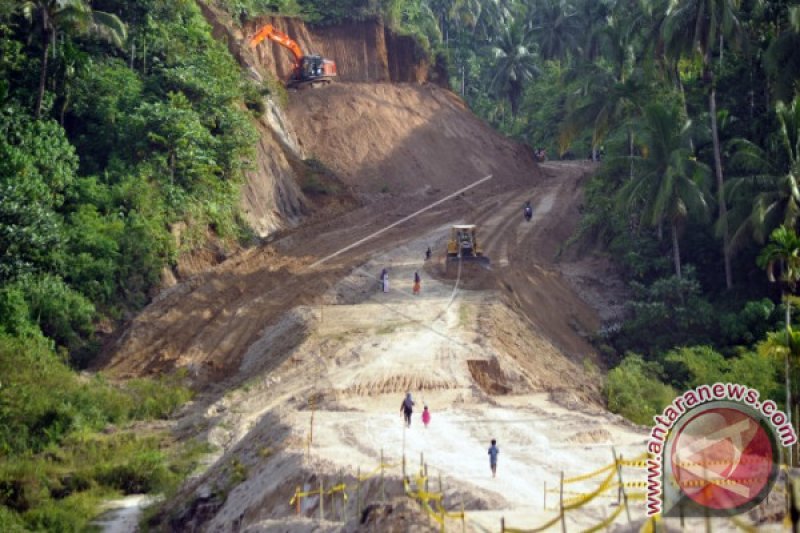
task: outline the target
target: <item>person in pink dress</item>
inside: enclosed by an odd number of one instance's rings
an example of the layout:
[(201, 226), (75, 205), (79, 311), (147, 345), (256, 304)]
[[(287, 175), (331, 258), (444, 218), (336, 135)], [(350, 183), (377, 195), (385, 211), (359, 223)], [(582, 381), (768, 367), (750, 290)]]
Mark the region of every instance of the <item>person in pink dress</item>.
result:
[(426, 404), (424, 408), (422, 415), (422, 421), (426, 429), (429, 424), (431, 419), (431, 414)]

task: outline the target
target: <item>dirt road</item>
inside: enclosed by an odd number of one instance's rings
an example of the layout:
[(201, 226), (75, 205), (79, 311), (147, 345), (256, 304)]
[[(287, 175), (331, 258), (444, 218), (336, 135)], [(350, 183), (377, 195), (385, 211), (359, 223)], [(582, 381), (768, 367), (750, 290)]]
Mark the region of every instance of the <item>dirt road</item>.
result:
[[(610, 459), (612, 442), (626, 455), (639, 453), (644, 435), (600, 409), (598, 359), (586, 338), (599, 324), (597, 311), (581, 297), (581, 285), (605, 284), (612, 277), (584, 253), (576, 261), (556, 261), (556, 256), (575, 227), (582, 198), (581, 185), (593, 167), (580, 163), (533, 165), (522, 148), (501, 138), (436, 89), (361, 87), (331, 93), (326, 109), (335, 117), (339, 105), (385, 109), (374, 102), (391, 98), (390, 116), (364, 112), (361, 121), (393, 129), (393, 134), (363, 139), (369, 144), (369, 165), (360, 159), (367, 152), (338, 150), (331, 163), (360, 169), (349, 178), (363, 206), (332, 219), (318, 218), (166, 291), (140, 314), (107, 352), (104, 370), (116, 376), (159, 374), (183, 367), (202, 395), (179, 422), (179, 435), (203, 437), (218, 447), (209, 471), (187, 485), (170, 507), (183, 510), (173, 518), (182, 528), (198, 521), (208, 529), (289, 520), (288, 497), (294, 489), (327, 475), (355, 476), (359, 468), (372, 470), (382, 454), (394, 464), (423, 452), (430, 469), (442, 473), (448, 505), (463, 497), (468, 511), (522, 509), (544, 499), (544, 480), (554, 483), (560, 470), (580, 473)], [(492, 269), (464, 268), (460, 275), (445, 275), (440, 265), (450, 227), (453, 223), (476, 223)], [(406, 390), (431, 407), (435, 421), (426, 432), (415, 423), (404, 432), (397, 407)], [(327, 146), (348, 132), (324, 120), (327, 127), (298, 131), (302, 143)], [(443, 158), (423, 169), (418, 143), (437, 143), (438, 152), (481, 151), (482, 157)], [(503, 466), (499, 480), (490, 479), (484, 450), (493, 436), (501, 443)], [(392, 191), (382, 193), (373, 187), (365, 168), (393, 177)], [(417, 136), (432, 129), (436, 116), (460, 126), (449, 135)], [(493, 171), (489, 180), (412, 217), (402, 220), (487, 176), (486, 169)], [(377, 291), (377, 273), (388, 268), (392, 290), (387, 294)], [(534, 202), (534, 220), (525, 223), (521, 211), (525, 198)], [(422, 295), (410, 294), (414, 271), (423, 274)], [(397, 152), (395, 138), (404, 136), (409, 152)], [(435, 254), (426, 265), (423, 253), (429, 245)], [(307, 500), (304, 514), (316, 512), (315, 502)], [(389, 473), (397, 493), (399, 470)], [(312, 102), (294, 102), (320, 114)], [(420, 118), (421, 101), (432, 108)], [(214, 500), (213, 495), (226, 494), (225, 502)], [(375, 485), (364, 491), (375, 496)]]

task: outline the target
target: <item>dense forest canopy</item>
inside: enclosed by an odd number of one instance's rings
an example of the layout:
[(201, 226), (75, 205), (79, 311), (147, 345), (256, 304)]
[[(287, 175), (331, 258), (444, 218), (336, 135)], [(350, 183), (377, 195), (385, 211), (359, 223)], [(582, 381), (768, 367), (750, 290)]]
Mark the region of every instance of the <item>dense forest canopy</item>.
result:
[[(239, 22), (267, 13), (297, 16), (321, 25), (380, 17), (397, 32), (413, 35), (434, 60), (448, 64), (451, 87), (488, 123), (554, 158), (599, 159), (597, 174), (587, 183), (581, 229), (568, 246), (609, 251), (630, 287), (627, 313), (598, 332), (594, 339), (610, 369), (606, 389), (609, 408), (644, 423), (682, 388), (720, 379), (747, 383), (794, 411), (800, 341), (791, 326), (800, 266), (800, 183), (800, 8), (788, 0), (216, 0)], [(97, 499), (112, 491), (163, 490), (182, 474), (186, 453), (162, 454), (162, 439), (96, 433), (109, 424), (165, 416), (189, 395), (173, 380), (137, 380), (122, 386), (76, 374), (98, 354), (100, 336), (147, 304), (165, 267), (210, 237), (231, 244), (252, 239), (238, 206), (239, 190), (256, 138), (250, 114), (263, 111), (262, 99), (276, 90), (250, 81), (209, 28), (194, 0), (0, 0), (0, 529), (83, 529)], [(171, 230), (180, 224), (186, 227), (178, 241)]]

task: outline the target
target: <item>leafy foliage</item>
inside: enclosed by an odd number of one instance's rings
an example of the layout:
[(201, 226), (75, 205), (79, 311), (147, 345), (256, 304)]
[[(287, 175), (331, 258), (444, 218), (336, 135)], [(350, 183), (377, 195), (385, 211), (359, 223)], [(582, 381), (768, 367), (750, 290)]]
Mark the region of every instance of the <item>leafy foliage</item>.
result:
[(633, 354), (627, 356), (618, 366), (609, 372), (605, 389), (609, 409), (639, 424), (650, 424), (654, 416), (662, 411), (664, 407), (672, 401), (676, 394), (670, 386), (662, 383), (663, 369), (657, 362), (645, 362), (640, 356)]

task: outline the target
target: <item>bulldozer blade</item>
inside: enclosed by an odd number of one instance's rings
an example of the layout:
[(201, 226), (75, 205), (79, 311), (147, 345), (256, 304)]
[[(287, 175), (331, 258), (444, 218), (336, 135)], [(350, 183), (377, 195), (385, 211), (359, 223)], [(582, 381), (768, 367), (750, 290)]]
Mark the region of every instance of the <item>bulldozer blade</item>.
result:
[(472, 264), (480, 266), (491, 270), (491, 262), (488, 257), (480, 256), (465, 256), (460, 258), (456, 256), (447, 256), (447, 264), (457, 265), (458, 262), (461, 261), (465, 264)]

